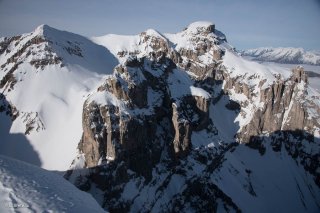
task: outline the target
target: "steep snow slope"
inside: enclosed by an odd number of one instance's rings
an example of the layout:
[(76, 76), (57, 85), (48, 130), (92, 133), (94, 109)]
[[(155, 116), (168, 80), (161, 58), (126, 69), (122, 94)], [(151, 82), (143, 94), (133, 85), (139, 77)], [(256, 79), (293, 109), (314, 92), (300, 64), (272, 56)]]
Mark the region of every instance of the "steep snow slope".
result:
[[(17, 118), (14, 120), (10, 129), (10, 133), (26, 133), (26, 137), (40, 157), (42, 167), (49, 169), (56, 169), (63, 170), (67, 169), (76, 153), (76, 148), (82, 133), (81, 125), (82, 113), (82, 107), (85, 97), (101, 80), (104, 74), (110, 74), (117, 62), (107, 49), (93, 43), (89, 40), (79, 35), (57, 30), (45, 25), (41, 25), (34, 32), (22, 35), (14, 41), (8, 42), (5, 52), (0, 56), (1, 74), (5, 76), (4, 79), (10, 79), (10, 74), (15, 80), (9, 81), (4, 85), (2, 85), (1, 92), (6, 96), (6, 100), (16, 108), (17, 114)], [(1, 141), (0, 145), (4, 147), (8, 146), (9, 141)]]
[(54, 173), (17, 160), (16, 160), (0, 155), (0, 212), (4, 213), (15, 212), (23, 212), (21, 213), (35, 212), (104, 212), (94, 199), (88, 194), (79, 190), (76, 188), (62, 177)]
[(311, 176), (298, 164), (295, 161), (283, 148), (280, 152), (274, 152), (271, 146), (267, 145), (265, 154), (261, 155), (257, 150), (253, 150), (245, 146), (240, 145), (232, 152), (227, 152), (224, 156), (224, 161), (221, 167), (210, 175), (211, 180), (218, 185), (220, 189), (224, 191), (228, 196), (232, 197), (237, 206), (244, 212), (316, 212), (320, 210), (320, 193)]

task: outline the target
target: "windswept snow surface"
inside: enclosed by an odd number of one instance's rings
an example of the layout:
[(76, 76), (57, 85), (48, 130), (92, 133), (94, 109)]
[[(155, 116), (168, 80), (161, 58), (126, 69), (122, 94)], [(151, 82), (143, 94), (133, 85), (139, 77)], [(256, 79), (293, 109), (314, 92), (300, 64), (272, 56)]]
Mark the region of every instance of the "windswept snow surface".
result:
[(76, 187), (59, 175), (32, 165), (0, 155), (0, 213), (21, 212), (21, 213), (38, 212), (72, 212), (77, 213), (84, 212), (104, 212), (90, 194), (80, 191)]
[(263, 213), (272, 212), (319, 212), (320, 208), (320, 192), (318, 186), (316, 186), (312, 176), (307, 172), (287, 153), (283, 147), (280, 152), (274, 152), (271, 146), (267, 146), (266, 152), (262, 157), (259, 152), (243, 145), (239, 145), (234, 152), (227, 152), (225, 156), (225, 160), (220, 169), (212, 173), (211, 178), (225, 193), (231, 197), (236, 204), (244, 212), (259, 212)]

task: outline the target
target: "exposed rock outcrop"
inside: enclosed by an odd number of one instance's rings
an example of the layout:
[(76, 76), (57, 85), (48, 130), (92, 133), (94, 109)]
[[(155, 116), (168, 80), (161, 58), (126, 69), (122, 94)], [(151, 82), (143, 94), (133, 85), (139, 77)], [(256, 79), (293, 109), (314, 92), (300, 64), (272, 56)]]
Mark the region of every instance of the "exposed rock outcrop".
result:
[(172, 120), (174, 128), (175, 133), (174, 142), (173, 140), (174, 151), (178, 157), (181, 156), (185, 156), (190, 150), (192, 145), (191, 142), (191, 133), (192, 133), (190, 121), (182, 117), (180, 112), (179, 112), (177, 108), (179, 108), (174, 104), (172, 105), (173, 111), (173, 115)]
[(308, 110), (309, 107), (304, 106), (311, 100), (306, 100), (307, 90), (307, 77), (302, 67), (298, 67), (293, 69), (291, 78), (285, 81), (281, 80), (276, 81), (271, 87), (265, 88), (260, 90), (260, 102), (262, 105), (254, 114), (251, 122), (242, 129), (242, 133), (238, 136), (242, 142), (248, 142), (250, 137), (264, 133), (273, 132), (281, 130), (292, 131), (299, 129), (304, 130), (312, 134), (315, 129), (320, 127), (318, 122), (320, 109), (319, 106), (312, 106), (317, 114), (310, 116)]

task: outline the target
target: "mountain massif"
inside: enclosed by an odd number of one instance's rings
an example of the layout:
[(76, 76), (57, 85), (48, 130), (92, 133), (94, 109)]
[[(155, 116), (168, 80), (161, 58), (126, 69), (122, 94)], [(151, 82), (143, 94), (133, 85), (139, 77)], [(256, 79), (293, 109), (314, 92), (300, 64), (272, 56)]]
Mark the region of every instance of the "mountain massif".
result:
[(242, 58), (228, 42), (225, 35), (209, 22), (195, 22), (180, 32), (172, 34), (162, 34), (152, 29), (133, 36), (109, 34), (101, 37), (88, 38), (42, 25), (31, 33), (0, 39), (0, 119), (1, 131), (0, 154), (10, 156), (48, 169), (65, 171), (64, 178), (83, 191), (89, 192), (106, 211), (115, 212), (318, 212), (320, 208), (320, 94), (308, 84), (308, 77), (301, 66), (289, 69), (261, 64)]

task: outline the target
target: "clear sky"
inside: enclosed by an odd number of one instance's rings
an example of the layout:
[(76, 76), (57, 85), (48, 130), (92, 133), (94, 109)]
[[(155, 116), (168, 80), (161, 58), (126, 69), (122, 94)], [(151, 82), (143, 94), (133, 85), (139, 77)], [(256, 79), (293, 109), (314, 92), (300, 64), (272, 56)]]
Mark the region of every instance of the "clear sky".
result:
[(320, 50), (320, 0), (0, 0), (0, 36), (8, 36), (32, 31), (37, 26), (41, 24), (47, 24), (53, 27), (88, 36), (97, 36), (110, 33), (121, 34), (136, 34), (149, 28), (153, 28), (161, 32), (179, 32), (191, 22), (203, 20), (214, 22), (217, 28), (225, 33), (230, 43), (238, 49), (244, 49), (265, 46), (283, 46), (302, 47), (309, 50), (315, 49)]

